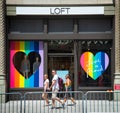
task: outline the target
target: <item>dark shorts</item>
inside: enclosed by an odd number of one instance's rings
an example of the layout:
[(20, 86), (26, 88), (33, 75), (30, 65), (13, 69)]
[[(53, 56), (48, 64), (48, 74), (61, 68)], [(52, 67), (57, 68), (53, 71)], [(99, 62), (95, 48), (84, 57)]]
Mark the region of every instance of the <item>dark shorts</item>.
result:
[(49, 92), (49, 90), (46, 90), (46, 92)]
[(69, 91), (72, 91), (72, 88), (70, 86), (67, 90), (68, 92), (66, 92), (64, 98), (72, 97), (72, 92)]

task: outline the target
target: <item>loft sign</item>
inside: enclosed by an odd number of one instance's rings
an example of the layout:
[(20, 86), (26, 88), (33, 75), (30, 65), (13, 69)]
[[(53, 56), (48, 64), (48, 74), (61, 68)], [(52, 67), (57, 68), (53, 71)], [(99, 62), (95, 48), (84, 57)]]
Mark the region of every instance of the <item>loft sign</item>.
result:
[(65, 14), (69, 14), (70, 8), (50, 8), (50, 14), (53, 15), (58, 15)]
[(26, 6), (22, 7), (24, 6), (21, 7), (17, 6), (16, 9), (16, 15), (97, 15), (95, 14), (99, 15), (104, 14), (104, 6), (77, 6), (79, 7), (75, 6), (77, 7), (73, 6), (72, 8), (72, 6), (70, 7), (66, 6), (62, 7), (55, 6), (57, 7), (24, 7)]

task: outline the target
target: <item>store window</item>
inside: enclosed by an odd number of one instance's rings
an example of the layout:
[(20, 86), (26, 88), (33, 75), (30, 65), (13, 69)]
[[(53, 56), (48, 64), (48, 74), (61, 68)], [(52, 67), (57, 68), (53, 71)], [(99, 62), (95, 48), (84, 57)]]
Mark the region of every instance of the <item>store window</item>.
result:
[(78, 66), (78, 81), (79, 87), (111, 87), (111, 81), (112, 77), (111, 72), (111, 53), (112, 41), (110, 40), (89, 40), (87, 41), (79, 41), (78, 46), (78, 50), (79, 52), (78, 57), (79, 61)]
[(73, 20), (71, 19), (50, 19), (49, 22), (48, 26), (49, 24), (49, 28), (47, 29), (49, 29), (49, 33), (73, 33)]
[(39, 41), (10, 41), (10, 88), (28, 88), (43, 87), (43, 77), (44, 71), (43, 73), (44, 60), (43, 53), (44, 55), (43, 46), (43, 42)]
[(78, 29), (79, 27), (79, 33), (82, 32), (111, 32), (113, 27), (112, 22), (112, 18), (104, 18), (106, 17), (102, 18), (101, 17), (99, 18), (88, 18), (90, 19), (86, 18), (83, 18), (79, 19), (79, 24)]
[(48, 53), (73, 53), (74, 51), (74, 45), (73, 40), (51, 40), (49, 41), (48, 42)]
[(43, 33), (44, 29), (43, 20), (42, 19), (38, 19), (26, 18), (18, 18), (20, 19), (16, 18), (11, 18), (9, 21), (9, 32), (12, 33)]
[[(52, 40), (48, 41), (48, 73), (50, 81), (52, 81), (52, 75), (51, 73), (52, 69), (56, 69), (56, 71), (59, 77), (63, 79), (64, 83), (65, 82), (65, 78), (66, 74), (70, 74), (72, 81), (74, 82), (74, 69), (73, 71), (74, 63), (74, 41), (72, 40)], [(72, 85), (74, 88), (74, 84)], [(64, 85), (63, 88), (64, 90)]]

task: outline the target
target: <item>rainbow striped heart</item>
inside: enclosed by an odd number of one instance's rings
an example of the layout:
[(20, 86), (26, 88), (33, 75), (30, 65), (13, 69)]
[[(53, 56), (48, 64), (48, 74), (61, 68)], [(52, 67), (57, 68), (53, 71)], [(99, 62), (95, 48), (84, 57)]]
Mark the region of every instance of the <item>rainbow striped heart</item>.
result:
[(92, 52), (85, 52), (81, 55), (80, 59), (80, 63), (82, 67), (87, 74), (89, 76), (93, 79), (95, 80), (100, 76), (103, 74), (103, 73), (107, 68), (109, 64), (109, 59), (108, 55), (104, 52), (100, 52), (96, 53), (95, 57)]

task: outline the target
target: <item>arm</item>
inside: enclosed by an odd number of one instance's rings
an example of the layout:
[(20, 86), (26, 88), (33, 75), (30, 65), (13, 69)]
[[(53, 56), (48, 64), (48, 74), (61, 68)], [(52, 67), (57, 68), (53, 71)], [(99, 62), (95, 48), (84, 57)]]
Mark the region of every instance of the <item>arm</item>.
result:
[(52, 82), (52, 86), (51, 84), (50, 88), (51, 90), (53, 86), (54, 86), (56, 82), (56, 80), (53, 80)]

